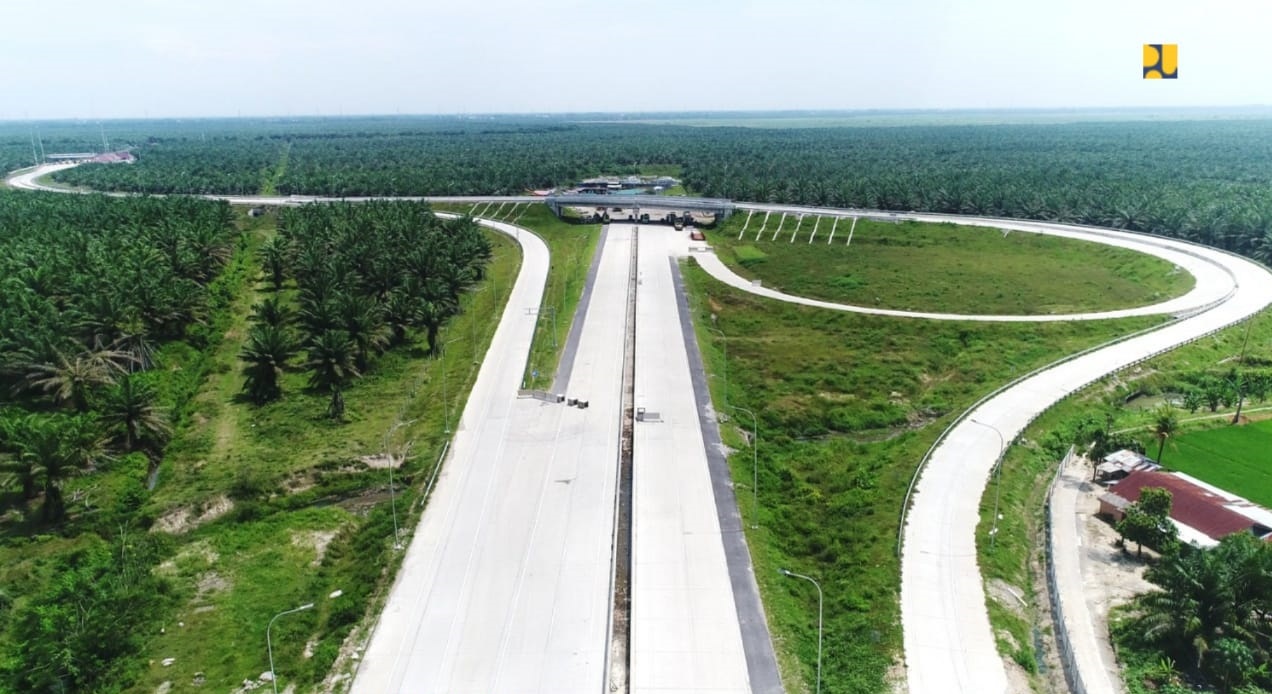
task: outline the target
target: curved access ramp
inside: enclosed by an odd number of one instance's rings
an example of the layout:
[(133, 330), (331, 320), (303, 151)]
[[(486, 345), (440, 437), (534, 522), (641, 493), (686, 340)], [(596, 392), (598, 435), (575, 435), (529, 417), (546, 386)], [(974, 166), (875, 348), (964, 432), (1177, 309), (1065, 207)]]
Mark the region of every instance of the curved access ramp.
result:
[[(1109, 311), (1067, 314), (1009, 315), (1001, 314), (964, 314), (908, 311), (840, 303), (787, 294), (739, 276), (713, 253), (700, 251), (693, 254), (702, 268), (721, 282), (753, 294), (791, 303), (839, 311), (904, 318), (951, 321), (1018, 322), (1050, 322), (1099, 320), (1152, 315), (1184, 315), (1212, 306), (1234, 292), (1236, 280), (1226, 267), (1198, 249), (1202, 247), (1175, 240), (1104, 229), (1012, 220), (942, 215), (906, 214), (886, 218), (928, 222), (954, 222), (967, 226), (977, 226), (1062, 237), (1114, 246), (1159, 257), (1187, 271), (1197, 279), (1193, 289), (1181, 296), (1156, 304)], [(810, 214), (827, 213), (845, 215), (843, 210), (810, 212), (808, 208), (796, 208), (764, 206), (759, 210)], [(856, 213), (866, 219), (872, 215)]]
[[(1008, 693), (1008, 675), (995, 643), (977, 559), (976, 535), (980, 506), (1003, 441), (1011, 441), (1053, 404), (1104, 376), (1206, 336), (1252, 316), (1272, 303), (1272, 274), (1265, 267), (1232, 253), (1180, 241), (1120, 231), (1057, 224), (947, 215), (889, 214), (889, 218), (966, 224), (1079, 238), (1149, 253), (1186, 268), (1197, 277), (1197, 286), (1185, 296), (1160, 304), (1121, 311), (1060, 316), (957, 315), (894, 311), (831, 303), (794, 296), (756, 286), (727, 269), (711, 252), (690, 252), (707, 271), (732, 286), (764, 297), (810, 306), (878, 315), (937, 320), (1028, 321), (1091, 320), (1138, 315), (1174, 314), (1181, 319), (1070, 357), (1030, 374), (991, 394), (968, 410), (945, 432), (919, 471), (902, 529), (901, 570), (901, 605), (905, 661), (909, 694)], [(1102, 669), (1093, 639), (1089, 644), (1074, 643), (1076, 661), (1096, 671)], [(850, 214), (843, 211), (765, 205), (749, 207), (780, 212)]]

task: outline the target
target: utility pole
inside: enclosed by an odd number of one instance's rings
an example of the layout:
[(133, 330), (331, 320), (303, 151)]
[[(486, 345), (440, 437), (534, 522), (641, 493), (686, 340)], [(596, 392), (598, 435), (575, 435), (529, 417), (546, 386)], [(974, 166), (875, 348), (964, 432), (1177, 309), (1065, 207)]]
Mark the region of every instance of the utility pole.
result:
[[(1230, 424), (1239, 424), (1244, 400), (1244, 379), (1239, 372), (1236, 376), (1237, 381), (1234, 385), (1237, 387), (1238, 401), (1235, 413)], [(1247, 328), (1245, 332), (1241, 354), (1239, 360), (1239, 366), (1244, 368), (1244, 364), (1253, 318), (1247, 319)]]

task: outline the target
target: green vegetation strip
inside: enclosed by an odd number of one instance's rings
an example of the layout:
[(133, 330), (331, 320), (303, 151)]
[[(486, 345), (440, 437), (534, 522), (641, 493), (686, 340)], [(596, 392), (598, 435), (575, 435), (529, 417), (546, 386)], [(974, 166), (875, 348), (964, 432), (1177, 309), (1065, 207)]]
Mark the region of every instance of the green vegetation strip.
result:
[[(721, 228), (707, 233), (721, 260), (743, 276), (761, 279), (766, 286), (797, 295), (864, 306), (913, 311), (1001, 314), (1054, 314), (1119, 309), (1155, 303), (1184, 294), (1194, 286), (1195, 278), (1164, 260), (1136, 252), (1095, 243), (1022, 232), (1007, 233), (989, 228), (913, 222), (894, 223), (862, 219), (852, 228), (852, 220), (809, 216), (801, 223), (792, 214), (782, 223), (780, 214), (771, 215), (765, 228), (762, 213), (733, 215)], [(852, 230), (852, 245), (845, 244)], [(808, 243), (815, 227), (816, 239)], [(833, 227), (835, 239), (828, 244)]]
[[(786, 683), (812, 682), (816, 660), (816, 597), (806, 586), (782, 577), (777, 570), (784, 567), (820, 579), (827, 595), (823, 678), (827, 691), (880, 692), (901, 650), (898, 603), (899, 569), (895, 548), (899, 506), (915, 466), (943, 428), (974, 400), (1012, 378), (1067, 354), (1154, 323), (1154, 318), (1080, 324), (1018, 324), (934, 323), (838, 313), (770, 301), (723, 286), (689, 262), (684, 273), (716, 408), (731, 415), (721, 435), (733, 451), (729, 463), (739, 487), (751, 481), (750, 418), (726, 407), (724, 345), (728, 352), (727, 403), (755, 411), (759, 419), (759, 529), (748, 531), (748, 542)], [(750, 493), (741, 492), (741, 512), (751, 518)]]

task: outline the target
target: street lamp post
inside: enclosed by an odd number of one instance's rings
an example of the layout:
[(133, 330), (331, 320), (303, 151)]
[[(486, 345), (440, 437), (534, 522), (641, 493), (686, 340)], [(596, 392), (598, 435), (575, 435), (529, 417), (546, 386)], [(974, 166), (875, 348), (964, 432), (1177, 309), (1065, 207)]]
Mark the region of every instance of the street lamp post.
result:
[(758, 420), (754, 412), (746, 408), (739, 406), (728, 405), (729, 408), (749, 414), (753, 421), (753, 434), (751, 443), (753, 451), (753, 482), (752, 486), (753, 496), (753, 514), (752, 528), (758, 528), (758, 434)]
[(784, 569), (779, 569), (780, 573), (788, 577), (799, 578), (811, 582), (817, 589), (819, 602), (818, 623), (818, 653), (817, 660), (816, 693), (820, 694), (822, 652), (823, 634), (823, 595), (821, 586), (816, 580), (808, 576), (800, 574)]
[(1005, 452), (1005, 440), (1001, 433), (996, 427), (974, 419), (969, 419), (970, 422), (992, 430), (998, 437), (1000, 446), (995, 466), (995, 497), (991, 532), (990, 530), (991, 550), (995, 547), (999, 514), (999, 503), (1001, 487), (1001, 471), (1002, 459)]
[[(269, 658), (270, 668), (270, 678), (274, 694), (278, 693), (277, 680), (272, 652), (272, 645), (271, 632), (274, 621), (283, 616), (308, 610), (315, 607), (315, 603), (310, 602), (289, 610), (286, 610), (275, 615), (270, 621), (267, 626), (267, 650)], [(334, 599), (339, 597), (343, 594), (342, 590), (337, 589), (328, 595), (328, 599)]]

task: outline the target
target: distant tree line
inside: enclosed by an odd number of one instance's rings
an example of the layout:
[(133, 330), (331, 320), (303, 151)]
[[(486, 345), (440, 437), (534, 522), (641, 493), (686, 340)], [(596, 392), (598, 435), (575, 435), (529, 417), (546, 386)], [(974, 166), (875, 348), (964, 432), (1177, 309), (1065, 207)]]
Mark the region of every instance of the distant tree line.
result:
[[(391, 121), (362, 123), (356, 131), (333, 120), (324, 133), (319, 122), (307, 122), (293, 131), (273, 122), (204, 140), (170, 130), (164, 139), (139, 144), (136, 166), (85, 166), (58, 174), (60, 180), (93, 187), (148, 192), (248, 193), (272, 186), (279, 194), (362, 195), (512, 194), (569, 183), (596, 173), (626, 173), (656, 165), (682, 168), (684, 181), (694, 193), (749, 201), (990, 215), (1095, 224), (1175, 236), (1242, 253), (1266, 261), (1272, 260), (1272, 176), (1264, 164), (1272, 158), (1272, 121), (1261, 120), (775, 129), (549, 121), (539, 124), (517, 121), (484, 127), (461, 121)], [(286, 170), (278, 169), (287, 142)]]

